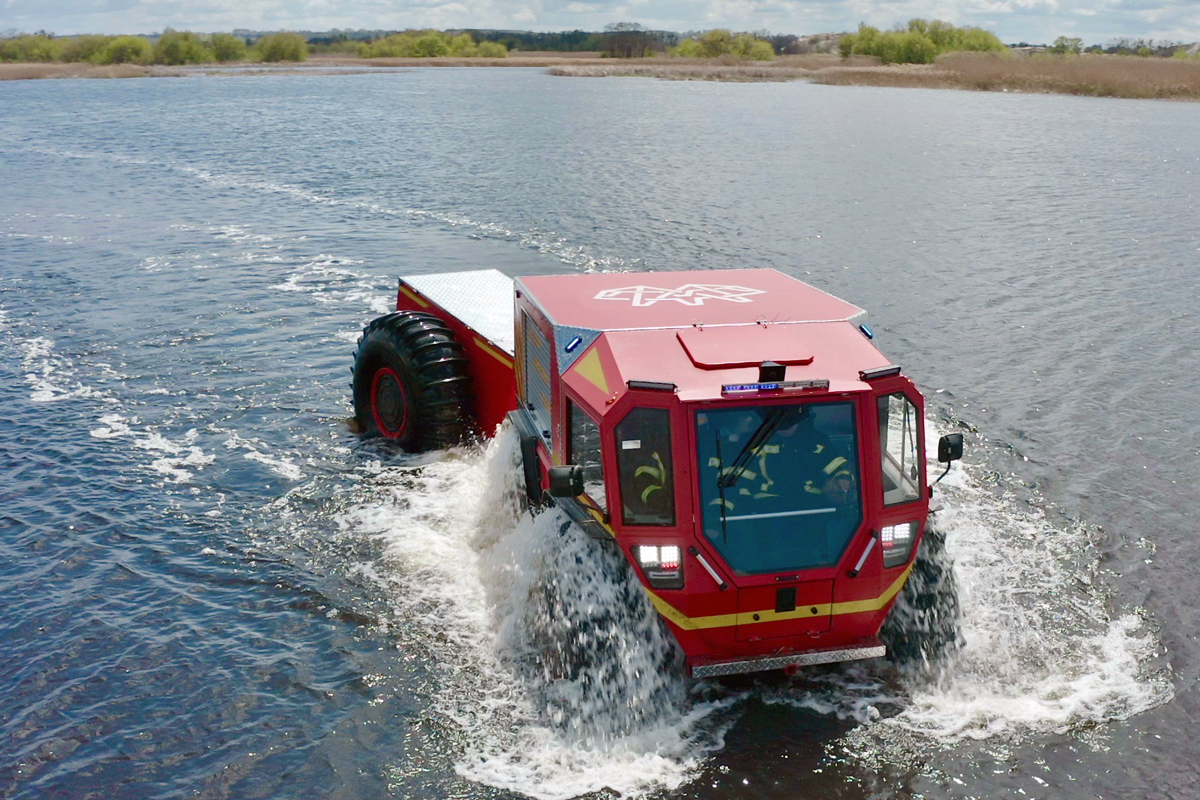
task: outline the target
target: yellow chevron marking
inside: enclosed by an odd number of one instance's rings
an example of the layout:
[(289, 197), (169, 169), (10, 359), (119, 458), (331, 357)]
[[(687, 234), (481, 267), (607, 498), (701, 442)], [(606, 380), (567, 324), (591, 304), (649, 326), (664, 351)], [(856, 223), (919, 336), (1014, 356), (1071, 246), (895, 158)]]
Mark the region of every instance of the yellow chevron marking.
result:
[(609, 394), (609, 388), (598, 351), (593, 348), (579, 360), (573, 368), (576, 373), (597, 387), (605, 395)]

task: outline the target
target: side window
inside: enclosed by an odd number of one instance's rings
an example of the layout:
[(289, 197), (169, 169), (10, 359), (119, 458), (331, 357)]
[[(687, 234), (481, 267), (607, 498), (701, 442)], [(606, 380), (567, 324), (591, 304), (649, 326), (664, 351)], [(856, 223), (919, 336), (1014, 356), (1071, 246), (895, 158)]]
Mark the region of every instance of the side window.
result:
[(902, 394), (894, 394), (879, 398), (878, 403), (884, 496), (884, 504), (888, 506), (912, 501), (919, 498), (920, 488), (920, 466), (918, 446), (918, 425), (922, 424), (915, 405)]
[(616, 426), (617, 457), (622, 506), (623, 524), (670, 526), (675, 524), (674, 492), (669, 414), (666, 409), (637, 408), (630, 411)]
[(524, 394), (526, 400), (529, 404), (539, 430), (549, 430), (551, 417), (550, 413), (551, 401), (551, 350), (548, 342), (536, 325), (528, 315), (523, 314), (523, 322), (524, 340), (523, 344), (525, 389)]
[(567, 456), (568, 462), (583, 467), (585, 493), (602, 508), (607, 509), (607, 505), (601, 454), (600, 430), (598, 424), (572, 401), (568, 401), (568, 411), (570, 419), (570, 436)]

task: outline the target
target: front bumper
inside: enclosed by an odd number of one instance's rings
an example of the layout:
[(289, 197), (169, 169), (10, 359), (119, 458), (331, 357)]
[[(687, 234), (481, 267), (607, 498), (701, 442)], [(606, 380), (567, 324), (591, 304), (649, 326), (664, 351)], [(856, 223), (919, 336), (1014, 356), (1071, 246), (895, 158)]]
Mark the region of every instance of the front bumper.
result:
[(778, 655), (719, 661), (696, 662), (690, 665), (690, 674), (696, 678), (708, 678), (755, 672), (767, 671), (881, 657), (886, 654), (886, 647), (875, 640), (861, 646)]

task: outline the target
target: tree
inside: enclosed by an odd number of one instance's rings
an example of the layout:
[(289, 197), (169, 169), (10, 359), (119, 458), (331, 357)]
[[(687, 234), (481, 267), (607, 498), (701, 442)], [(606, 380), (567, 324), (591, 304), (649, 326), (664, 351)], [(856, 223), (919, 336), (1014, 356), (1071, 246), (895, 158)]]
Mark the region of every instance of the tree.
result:
[(153, 53), (153, 48), (146, 39), (136, 36), (119, 36), (109, 42), (100, 55), (99, 63), (104, 64), (139, 63), (146, 63), (150, 61)]
[(307, 42), (300, 34), (288, 32), (280, 32), (265, 36), (258, 40), (254, 48), (257, 59), (266, 62), (291, 61), (306, 61), (308, 56)]
[(244, 40), (229, 34), (219, 33), (211, 35), (209, 45), (217, 61), (222, 62), (237, 61), (242, 59), (246, 56), (247, 48)]
[(153, 47), (153, 62), (158, 64), (177, 65), (208, 62), (213, 60), (212, 54), (192, 32), (181, 32), (166, 28)]
[(1059, 36), (1055, 41), (1053, 45), (1049, 48), (1049, 52), (1061, 55), (1077, 55), (1082, 52), (1082, 39), (1073, 37)]

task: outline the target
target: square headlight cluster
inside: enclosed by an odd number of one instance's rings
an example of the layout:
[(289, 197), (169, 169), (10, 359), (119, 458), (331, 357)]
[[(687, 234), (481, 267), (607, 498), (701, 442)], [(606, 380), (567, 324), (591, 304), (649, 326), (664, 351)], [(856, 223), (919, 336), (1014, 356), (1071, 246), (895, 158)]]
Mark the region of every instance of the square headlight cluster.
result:
[(911, 553), (917, 530), (916, 521), (886, 526), (881, 529), (881, 538), (883, 565), (886, 568), (898, 566), (905, 563), (908, 559)]
[(652, 588), (671, 589), (678, 589), (683, 587), (682, 549), (676, 545), (637, 545), (633, 549), (638, 562)]

